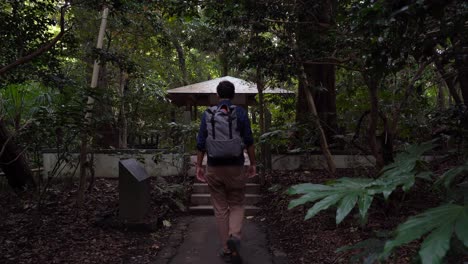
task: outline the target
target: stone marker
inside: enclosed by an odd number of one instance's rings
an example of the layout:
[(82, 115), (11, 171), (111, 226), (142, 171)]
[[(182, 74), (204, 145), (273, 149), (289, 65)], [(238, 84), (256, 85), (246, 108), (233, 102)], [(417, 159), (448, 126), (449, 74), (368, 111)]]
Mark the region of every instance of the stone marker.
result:
[(122, 220), (132, 222), (140, 222), (145, 218), (149, 210), (150, 200), (150, 192), (149, 177), (150, 177), (142, 165), (136, 159), (119, 160), (119, 218)]

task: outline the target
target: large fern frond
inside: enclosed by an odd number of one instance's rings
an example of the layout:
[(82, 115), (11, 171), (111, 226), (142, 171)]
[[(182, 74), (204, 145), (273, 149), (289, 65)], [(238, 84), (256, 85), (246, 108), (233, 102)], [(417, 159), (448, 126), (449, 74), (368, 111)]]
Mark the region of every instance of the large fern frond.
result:
[(320, 212), (333, 206), (337, 206), (336, 217), (336, 223), (339, 224), (351, 211), (357, 204), (359, 208), (360, 218), (365, 219), (368, 210), (376, 194), (381, 194), (387, 199), (394, 190), (401, 186), (404, 191), (408, 191), (414, 184), (416, 178), (421, 178), (428, 179), (433, 175), (426, 169), (425, 164), (421, 157), (423, 153), (429, 150), (434, 146), (430, 143), (425, 143), (421, 145), (410, 146), (406, 151), (401, 153), (396, 157), (395, 162), (385, 167), (380, 174), (381, 176), (376, 180), (365, 178), (341, 178), (332, 182), (327, 185), (306, 183), (293, 186), (287, 191), (291, 195), (303, 194), (302, 196), (291, 201), (289, 205), (289, 209), (307, 203), (316, 202), (308, 211), (305, 217), (306, 220), (311, 218)]
[(408, 243), (429, 233), (422, 243), (419, 253), (423, 264), (436, 264), (441, 262), (447, 251), (450, 247), (450, 240), (453, 233), (461, 240), (466, 247), (468, 247), (468, 206), (464, 206), (452, 204), (446, 204), (444, 205), (430, 209), (423, 213), (410, 218), (405, 222), (399, 225), (396, 231), (397, 233), (396, 237), (386, 243), (382, 256), (387, 257), (393, 249), (404, 244)]

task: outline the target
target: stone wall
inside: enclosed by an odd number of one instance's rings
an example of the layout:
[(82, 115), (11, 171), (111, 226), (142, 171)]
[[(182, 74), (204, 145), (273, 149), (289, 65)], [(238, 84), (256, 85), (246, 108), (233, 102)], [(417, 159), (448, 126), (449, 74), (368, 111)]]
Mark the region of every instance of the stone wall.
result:
[[(272, 155), (272, 170), (301, 170), (322, 169), (320, 168), (327, 169), (327, 164), (325, 158), (321, 155), (314, 155), (299, 154), (295, 155)], [(375, 162), (375, 157), (368, 155), (369, 156), (361, 155), (332, 155), (337, 169), (346, 168), (369, 167), (374, 166)]]
[[(184, 155), (175, 153), (166, 153), (160, 150), (107, 150), (94, 153), (95, 177), (112, 178), (118, 178), (118, 162), (122, 159), (134, 158), (141, 161), (150, 176), (171, 176), (184, 174), (186, 169), (188, 175), (195, 176), (195, 170), (194, 165), (196, 161), (196, 156), (186, 157)], [(293, 171), (297, 170), (326, 169), (327, 165), (323, 155), (289, 154), (283, 155), (273, 155), (272, 160), (273, 170), (282, 170)], [(357, 155), (333, 155), (337, 168), (347, 168), (370, 167), (374, 166), (375, 160), (373, 156)], [(74, 153), (71, 161), (61, 166), (59, 176), (78, 177), (79, 173), (78, 162), (78, 153)], [(44, 164), (43, 168), (44, 175), (48, 175), (54, 167), (57, 161), (57, 154), (46, 150), (43, 154)], [(425, 156), (424, 159), (429, 162), (435, 156)], [(246, 155), (246, 165), (248, 165), (248, 158)], [(206, 165), (206, 156), (204, 162)]]
[[(175, 153), (165, 153), (160, 150), (104, 150), (94, 153), (94, 163), (95, 177), (106, 178), (118, 178), (118, 164), (120, 160), (125, 159), (134, 158), (143, 163), (143, 165), (150, 176), (166, 176), (179, 175), (184, 173), (184, 155)], [(63, 164), (56, 170), (59, 177), (79, 177), (80, 169), (79, 170), (78, 160), (79, 154), (75, 152), (69, 162)], [(57, 164), (57, 153), (50, 151), (43, 151), (43, 168), (45, 176), (49, 175)]]
[[(313, 155), (299, 154), (285, 154), (281, 155), (272, 155), (272, 162), (273, 170), (291, 171), (300, 170), (320, 169), (321, 168), (326, 169), (327, 164), (323, 156), (314, 154)], [(373, 156), (355, 155), (333, 155), (337, 168), (346, 168), (369, 167), (374, 166), (375, 160)], [(195, 175), (195, 170), (194, 165), (196, 161), (196, 156), (191, 156), (189, 165), (188, 175), (193, 176)], [(245, 153), (246, 166), (249, 165), (248, 157)], [(206, 165), (206, 156), (202, 164)]]

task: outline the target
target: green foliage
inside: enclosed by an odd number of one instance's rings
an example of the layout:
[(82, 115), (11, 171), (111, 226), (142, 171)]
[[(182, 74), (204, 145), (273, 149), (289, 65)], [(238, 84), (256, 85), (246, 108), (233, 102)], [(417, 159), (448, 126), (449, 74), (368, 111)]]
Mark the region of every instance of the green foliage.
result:
[(414, 185), (416, 178), (431, 180), (432, 174), (426, 166), (426, 162), (421, 159), (422, 155), (433, 148), (433, 144), (429, 142), (419, 145), (413, 145), (409, 147), (405, 151), (398, 154), (395, 159), (394, 163), (388, 165), (383, 168), (380, 174), (381, 175), (375, 182), (376, 185), (380, 186), (379, 192), (381, 191), (386, 200), (389, 196), (397, 187), (402, 186), (402, 189), (406, 192)]
[(195, 124), (184, 124), (172, 122), (168, 124), (168, 129), (166, 132), (170, 134), (166, 138), (172, 138), (174, 142), (167, 142), (174, 148), (182, 148), (182, 150), (186, 152), (190, 150), (196, 149), (194, 144), (196, 144), (194, 135), (196, 135), (199, 127)]
[(363, 219), (366, 216), (368, 209), (372, 202), (373, 198), (373, 194), (369, 189), (373, 181), (372, 179), (361, 179), (341, 178), (328, 185), (311, 184), (307, 183), (293, 186), (288, 191), (289, 195), (302, 194), (304, 195), (299, 198), (291, 201), (288, 208), (290, 209), (308, 202), (320, 201), (314, 204), (314, 206), (309, 209), (305, 217), (306, 220), (311, 218), (321, 211), (337, 204), (336, 223), (338, 224), (347, 216), (357, 203), (358, 204), (360, 215)]
[(283, 130), (275, 130), (262, 134), (260, 137), (260, 143), (267, 143), (272, 145), (273, 146), (279, 146), (284, 145), (288, 143), (288, 140), (287, 131)]
[[(3, 48), (0, 51), (0, 64), (2, 67), (14, 62), (20, 58), (28, 55), (52, 39), (54, 35), (54, 27), (57, 27), (57, 20), (60, 13), (60, 1), (52, 0), (44, 1), (3, 1), (0, 5), (0, 19), (3, 25), (0, 30), (0, 34)], [(54, 75), (58, 67), (57, 55), (60, 51), (56, 48), (50, 49), (50, 51), (35, 59), (30, 63), (14, 68), (0, 77), (0, 89), (9, 83), (21, 83), (33, 80), (45, 79), (49, 76)]]
[(0, 91), (0, 116), (4, 115), (9, 120), (19, 124), (31, 118), (38, 110), (39, 106), (46, 106), (52, 103), (51, 95), (49, 89), (37, 82), (28, 82), (30, 83), (14, 84), (10, 84), (4, 89)]
[(396, 237), (386, 243), (382, 256), (388, 256), (393, 249), (399, 246), (410, 242), (421, 237), (426, 234), (430, 234), (423, 240), (419, 253), (423, 264), (435, 264), (440, 263), (450, 247), (450, 242), (452, 235), (456, 235), (457, 238), (461, 240), (466, 247), (468, 247), (468, 206), (464, 206), (453, 204), (447, 204), (430, 209), (421, 214), (412, 217), (405, 222), (399, 225), (396, 231)]
[[(337, 251), (343, 251), (357, 249), (363, 249), (360, 253), (353, 256), (353, 261), (364, 259), (364, 263), (373, 263), (379, 259), (388, 257), (395, 248), (424, 237), (419, 253), (422, 263), (441, 263), (451, 246), (451, 239), (455, 237), (468, 247), (468, 209), (466, 195), (466, 177), (468, 170), (468, 162), (460, 166), (451, 169), (444, 173), (435, 184), (447, 187), (448, 193), (454, 192), (454, 185), (464, 193), (464, 205), (449, 203), (428, 210), (407, 220), (398, 226), (395, 237), (385, 243), (378, 239), (366, 240), (351, 246), (341, 248)], [(369, 208), (376, 194), (381, 194), (387, 199), (394, 190), (401, 186), (405, 192), (409, 191), (417, 178), (432, 180), (432, 173), (428, 171), (426, 164), (420, 157), (434, 146), (430, 142), (419, 145), (412, 145), (407, 150), (396, 157), (395, 162), (383, 168), (378, 179), (357, 179), (341, 178), (330, 182), (326, 185), (305, 183), (293, 186), (288, 190), (288, 194), (293, 195), (302, 194), (302, 196), (290, 202), (289, 209), (310, 202), (316, 202), (308, 211), (304, 219), (309, 219), (321, 211), (333, 206), (337, 206), (336, 221), (337, 225), (346, 217), (357, 204), (361, 219), (365, 218)], [(455, 198), (455, 201), (463, 201)]]
[(424, 144), (410, 146), (406, 151), (401, 153), (396, 157), (395, 162), (383, 168), (378, 179), (352, 178), (341, 178), (330, 182), (326, 185), (306, 183), (293, 186), (288, 190), (289, 195), (303, 194), (300, 198), (292, 200), (289, 205), (289, 209), (310, 202), (317, 202), (308, 211), (305, 217), (306, 221), (321, 211), (333, 206), (337, 206), (336, 217), (336, 223), (339, 224), (351, 211), (357, 203), (361, 219), (365, 219), (369, 208), (376, 194), (382, 194), (386, 200), (396, 188), (401, 187), (406, 192), (414, 185), (416, 178), (429, 179), (431, 176), (420, 157), (433, 147), (432, 143), (426, 143)]
[(352, 263), (375, 264), (379, 259), (380, 254), (383, 250), (385, 245), (385, 240), (375, 238), (371, 238), (359, 242), (353, 245), (342, 247), (336, 250), (336, 252), (342, 252), (354, 250), (358, 249), (360, 252), (354, 255), (350, 258), (350, 262)]
[(442, 111), (438, 110), (431, 111), (428, 116), (429, 122), (434, 128), (435, 134), (440, 138), (442, 142), (449, 146), (458, 145), (463, 147), (456, 149), (456, 151), (459, 152), (467, 157), (468, 153), (468, 148), (465, 147), (468, 143), (468, 110), (466, 106), (462, 105), (456, 105), (448, 108)]
[(443, 174), (437, 182), (439, 184), (443, 184), (443, 185), (446, 189), (450, 189), (453, 187), (454, 183), (459, 183), (463, 180), (467, 180), (466, 179), (468, 175), (468, 162), (466, 162), (466, 163), (460, 166), (458, 166), (447, 171)]

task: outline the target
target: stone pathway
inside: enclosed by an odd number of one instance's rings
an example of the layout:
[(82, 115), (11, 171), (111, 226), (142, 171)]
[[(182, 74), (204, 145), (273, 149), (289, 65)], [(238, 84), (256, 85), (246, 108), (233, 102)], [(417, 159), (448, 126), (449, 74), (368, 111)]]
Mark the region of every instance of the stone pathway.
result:
[[(214, 216), (191, 216), (183, 219), (171, 237), (168, 247), (164, 249), (159, 253), (156, 263), (161, 264), (221, 264), (225, 263), (216, 255), (221, 247), (218, 237)], [(257, 224), (247, 218), (244, 222), (243, 235), (241, 254), (245, 264), (283, 264), (287, 263), (283, 256), (271, 256), (266, 235)], [(175, 244), (182, 242), (177, 249)], [(181, 238), (182, 231), (186, 234)]]

